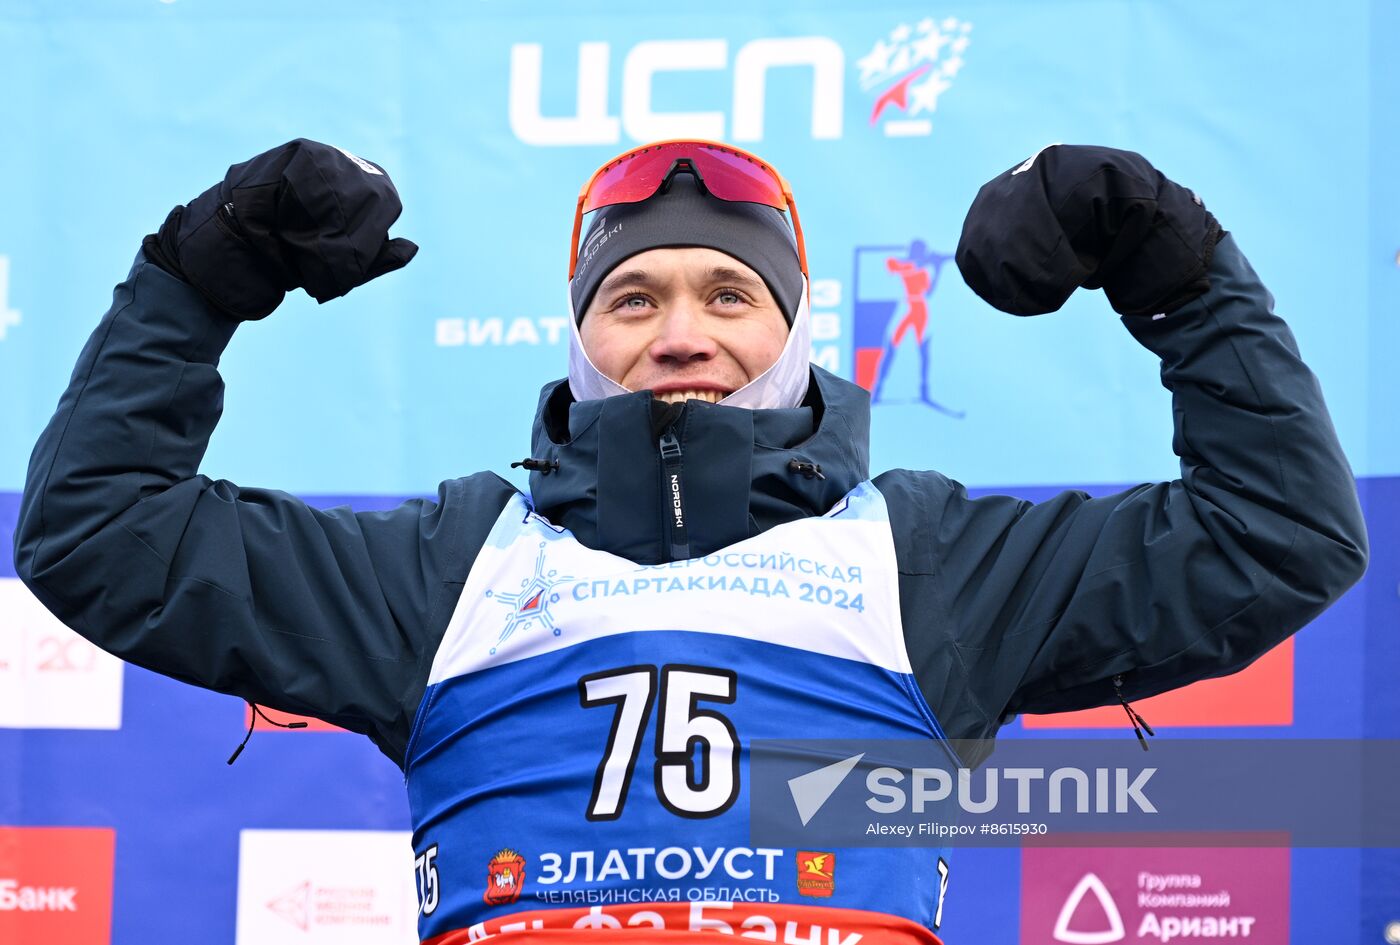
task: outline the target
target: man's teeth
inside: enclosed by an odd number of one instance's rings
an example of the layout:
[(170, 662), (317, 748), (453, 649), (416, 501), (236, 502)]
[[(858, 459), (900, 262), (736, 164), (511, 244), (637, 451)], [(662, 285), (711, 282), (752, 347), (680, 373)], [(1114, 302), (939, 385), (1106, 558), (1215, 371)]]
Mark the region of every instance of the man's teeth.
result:
[(656, 399), (668, 404), (681, 403), (691, 399), (695, 399), (717, 404), (726, 394), (720, 391), (710, 390), (682, 390), (680, 391), (671, 391), (655, 395)]

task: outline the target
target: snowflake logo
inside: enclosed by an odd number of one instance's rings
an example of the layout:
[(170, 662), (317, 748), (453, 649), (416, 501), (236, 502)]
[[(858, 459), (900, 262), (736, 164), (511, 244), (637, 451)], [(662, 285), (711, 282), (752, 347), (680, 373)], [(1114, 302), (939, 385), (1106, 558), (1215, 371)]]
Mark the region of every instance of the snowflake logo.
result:
[(521, 580), (519, 593), (498, 593), (488, 589), (485, 593), (486, 597), (494, 599), (512, 608), (496, 644), (489, 652), (494, 656), (498, 649), (517, 629), (528, 626), (537, 621), (556, 636), (562, 632), (555, 624), (548, 607), (559, 600), (559, 595), (552, 590), (560, 584), (574, 580), (571, 576), (559, 576), (556, 569), (545, 570), (545, 542), (540, 542), (540, 549), (533, 574)]
[(907, 118), (886, 121), (883, 131), (888, 136), (928, 135), (931, 130), (931, 120), (917, 116), (934, 112), (940, 95), (948, 89), (964, 64), (963, 56), (970, 42), (971, 23), (950, 16), (939, 23), (929, 16), (913, 26), (903, 23), (891, 30), (888, 36), (878, 39), (869, 53), (857, 61), (861, 88), (868, 92), (879, 86), (885, 87), (876, 97), (870, 117), (872, 127), (888, 112), (903, 112)]

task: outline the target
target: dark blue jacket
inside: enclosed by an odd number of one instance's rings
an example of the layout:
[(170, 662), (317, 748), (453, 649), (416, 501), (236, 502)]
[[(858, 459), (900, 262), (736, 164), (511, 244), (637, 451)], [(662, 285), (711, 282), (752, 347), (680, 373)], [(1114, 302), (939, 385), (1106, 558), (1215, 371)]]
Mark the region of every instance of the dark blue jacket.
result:
[[(1114, 701), (1114, 676), (1130, 700), (1239, 670), (1317, 615), (1361, 576), (1368, 545), (1352, 479), (1315, 380), (1248, 263), (1228, 236), (1215, 251), (1209, 293), (1159, 320), (1124, 318), (1129, 331), (1162, 359), (1162, 381), (1172, 392), (1181, 478), (1098, 499), (1070, 491), (1037, 505), (1006, 496), (970, 500), (961, 485), (933, 472), (890, 471), (874, 477), (889, 506), (898, 557), (904, 632), (919, 685), (950, 738), (991, 738), (1009, 714), (1077, 709)], [(223, 403), (217, 362), (236, 325), (208, 308), (190, 287), (140, 258), (86, 347), (32, 458), (15, 541), (16, 571), (54, 614), (107, 651), (175, 678), (364, 733), (399, 764), (437, 646), (477, 551), (514, 488), (486, 472), (441, 484), (436, 501), (413, 500), (388, 513), (313, 509), (287, 493), (241, 487), (197, 472)], [(823, 512), (868, 474), (868, 401), (862, 389), (815, 368), (812, 395), (801, 409), (752, 411), (691, 402), (679, 422), (691, 556), (705, 554), (781, 523)], [(560, 465), (530, 479), (536, 508), (588, 545), (648, 563), (670, 556), (660, 454), (647, 392), (573, 405), (562, 382), (545, 388), (535, 428), (533, 455)], [(824, 480), (794, 470), (792, 460), (820, 465)]]

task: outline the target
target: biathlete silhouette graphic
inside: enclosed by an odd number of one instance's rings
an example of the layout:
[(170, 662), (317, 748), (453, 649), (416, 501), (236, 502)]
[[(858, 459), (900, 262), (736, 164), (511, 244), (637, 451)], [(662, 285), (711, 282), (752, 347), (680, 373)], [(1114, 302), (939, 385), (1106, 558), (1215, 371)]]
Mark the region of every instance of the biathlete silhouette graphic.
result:
[(927, 300), (936, 285), (943, 265), (954, 258), (953, 254), (944, 254), (930, 251), (923, 240), (915, 239), (910, 244), (906, 258), (891, 256), (886, 259), (886, 267), (902, 280), (907, 310), (897, 322), (891, 317), (880, 361), (879, 370), (871, 394), (871, 404), (880, 403), (893, 362), (895, 352), (911, 329), (920, 358), (919, 401), (944, 414), (959, 419), (965, 416), (965, 412), (953, 409), (933, 399), (929, 392), (929, 339), (927, 335), (929, 309)]

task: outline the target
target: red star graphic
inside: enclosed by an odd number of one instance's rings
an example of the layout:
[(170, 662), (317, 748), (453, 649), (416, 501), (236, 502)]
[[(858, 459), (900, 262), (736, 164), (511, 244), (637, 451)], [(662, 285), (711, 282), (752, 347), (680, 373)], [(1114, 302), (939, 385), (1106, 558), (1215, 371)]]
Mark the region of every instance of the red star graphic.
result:
[(881, 113), (888, 104), (895, 104), (900, 111), (907, 109), (907, 101), (908, 87), (918, 78), (930, 69), (931, 65), (926, 63), (905, 76), (880, 95), (875, 101), (870, 120), (871, 125), (875, 125)]

